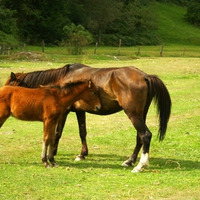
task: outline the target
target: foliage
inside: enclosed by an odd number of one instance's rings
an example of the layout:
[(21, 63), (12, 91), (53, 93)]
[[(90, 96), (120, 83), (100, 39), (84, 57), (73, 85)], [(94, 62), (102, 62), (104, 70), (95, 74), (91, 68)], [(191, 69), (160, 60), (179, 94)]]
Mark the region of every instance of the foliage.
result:
[[(111, 45), (116, 46), (119, 39), (122, 39), (122, 44), (127, 46), (138, 45), (151, 45), (160, 44), (162, 37), (157, 30), (160, 29), (159, 19), (162, 18), (162, 12), (160, 15), (160, 10), (154, 9), (156, 3), (160, 2), (164, 5), (178, 5), (177, 8), (183, 8), (188, 9), (186, 17), (190, 23), (198, 25), (199, 23), (199, 3), (191, 4), (189, 0), (154, 0), (150, 1), (146, 0), (76, 0), (45, 0), (41, 1), (29, 0), (0, 0), (0, 15), (1, 19), (0, 26), (2, 33), (0, 35), (0, 41), (4, 40), (7, 43), (15, 43), (14, 39), (27, 44), (38, 45), (43, 41), (47, 45), (58, 45), (61, 41), (65, 40), (66, 34), (63, 29), (68, 24), (80, 25), (86, 28), (92, 35), (95, 41), (102, 45)], [(175, 18), (172, 23), (176, 23)], [(191, 2), (199, 2), (194, 0)], [(182, 13), (183, 18), (185, 13)], [(8, 39), (4, 39), (8, 36)]]
[(111, 29), (113, 30), (113, 34), (112, 35), (116, 37), (121, 38), (123, 42), (123, 45), (127, 46), (140, 45), (150, 45), (148, 44), (154, 45), (158, 44), (158, 38), (156, 34), (155, 33), (156, 28), (157, 30), (157, 26), (156, 13), (153, 4), (148, 4), (148, 8), (146, 5), (138, 4), (138, 2), (134, 3), (130, 3), (127, 7), (126, 5), (123, 10), (123, 14), (121, 15), (120, 19), (115, 20), (111, 25)]
[(200, 4), (199, 0), (193, 0), (189, 3), (191, 4), (188, 4), (187, 12), (185, 16), (188, 22), (189, 22), (195, 25), (196, 26), (200, 27)]
[(1, 5), (0, 8), (0, 41), (0, 45), (16, 45), (18, 41), (18, 37), (17, 35), (18, 29), (16, 23), (16, 18), (13, 17), (15, 12), (8, 9), (6, 9), (4, 5)]
[(68, 50), (70, 54), (77, 55), (82, 53), (82, 48), (88, 45), (93, 41), (92, 36), (82, 25), (77, 25), (77, 26), (74, 24), (69, 25), (71, 26), (65, 26), (64, 29), (63, 29), (66, 36), (66, 40), (62, 41), (65, 43), (65, 41), (67, 42)]
[(119, 18), (122, 13), (122, 9), (121, 9), (123, 6), (122, 2), (115, 0), (100, 0), (102, 1), (96, 0), (92, 0), (94, 1), (89, 0), (85, 0), (85, 6), (84, 4), (85, 11), (87, 14), (86, 20), (87, 24), (84, 25), (89, 28), (90, 28), (95, 35), (97, 35), (97, 42), (100, 43), (102, 42), (102, 36), (103, 32), (105, 35), (105, 29), (109, 27), (109, 23), (113, 22), (114, 20)]

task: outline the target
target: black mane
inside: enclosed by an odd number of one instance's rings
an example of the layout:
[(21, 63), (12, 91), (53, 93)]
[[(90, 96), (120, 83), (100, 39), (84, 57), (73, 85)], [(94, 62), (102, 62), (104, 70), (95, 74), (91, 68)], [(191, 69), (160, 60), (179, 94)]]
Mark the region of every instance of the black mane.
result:
[[(19, 86), (25, 86), (31, 88), (36, 88), (40, 86), (41, 85), (46, 85), (50, 83), (55, 83), (59, 80), (63, 78), (66, 74), (67, 73), (70, 66), (70, 64), (68, 64), (64, 66), (64, 67), (56, 69), (50, 69), (42, 71), (38, 71), (21, 74), (22, 77), (20, 81)], [(20, 79), (19, 75), (17, 78), (18, 79)]]

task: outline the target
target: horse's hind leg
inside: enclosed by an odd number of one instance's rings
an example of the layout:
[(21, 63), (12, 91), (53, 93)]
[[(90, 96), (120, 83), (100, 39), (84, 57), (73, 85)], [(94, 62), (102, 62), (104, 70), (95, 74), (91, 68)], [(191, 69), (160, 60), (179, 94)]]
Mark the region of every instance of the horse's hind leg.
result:
[(130, 165), (136, 161), (140, 148), (143, 146), (142, 155), (140, 159), (139, 164), (131, 171), (134, 172), (138, 172), (142, 171), (142, 167), (149, 164), (149, 155), (150, 143), (152, 135), (151, 133), (146, 126), (144, 120), (142, 116), (134, 115), (133, 114), (129, 115), (127, 114), (129, 117), (132, 123), (136, 129), (137, 131), (137, 143), (132, 155), (128, 160), (124, 162), (126, 165)]
[(79, 128), (79, 134), (81, 139), (82, 145), (82, 147), (80, 155), (79, 154), (75, 160), (78, 161), (83, 160), (86, 158), (84, 157), (88, 155), (88, 150), (86, 138), (87, 134), (86, 127), (86, 117), (85, 112), (81, 111), (77, 112), (76, 113), (77, 118), (78, 122)]
[(134, 165), (137, 159), (138, 154), (142, 146), (142, 142), (140, 137), (138, 133), (137, 132), (136, 145), (134, 149), (133, 153), (129, 158), (128, 160), (124, 161), (125, 162), (121, 165), (127, 167), (132, 165), (133, 163)]
[(150, 145), (152, 134), (148, 129), (147, 127), (146, 130), (144, 133), (140, 134), (141, 139), (143, 147), (141, 157), (138, 164), (132, 171), (133, 173), (142, 171), (142, 167), (144, 166), (148, 166), (149, 164), (149, 155)]

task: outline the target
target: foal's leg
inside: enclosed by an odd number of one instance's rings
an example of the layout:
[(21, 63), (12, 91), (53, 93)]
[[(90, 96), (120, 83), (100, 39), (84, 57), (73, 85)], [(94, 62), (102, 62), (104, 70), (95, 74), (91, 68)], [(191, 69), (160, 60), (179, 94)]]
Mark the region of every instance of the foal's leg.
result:
[[(55, 130), (56, 124), (55, 120), (49, 120), (47, 119), (44, 123), (44, 135), (43, 140), (42, 157), (42, 162), (44, 163), (45, 167), (49, 167), (48, 158), (49, 160), (54, 167), (56, 164), (53, 153), (55, 140)], [(49, 145), (49, 154), (47, 158), (47, 155), (47, 150)]]
[(69, 110), (68, 112), (64, 113), (62, 117), (60, 119), (57, 126), (55, 134), (55, 140), (53, 154), (56, 155), (57, 153), (59, 141), (62, 135), (63, 130), (66, 120), (68, 113), (69, 115)]
[(5, 104), (0, 103), (0, 129), (2, 127), (4, 123), (9, 117), (11, 113), (10, 112), (8, 108), (6, 107), (8, 106), (3, 105)]
[(86, 138), (87, 133), (86, 128), (86, 115), (84, 111), (80, 111), (76, 112), (77, 119), (78, 121), (79, 129), (79, 134), (81, 139), (82, 145), (82, 147), (80, 155), (78, 156), (77, 157), (75, 160), (78, 161), (85, 159), (85, 156), (89, 155), (88, 154), (88, 150)]

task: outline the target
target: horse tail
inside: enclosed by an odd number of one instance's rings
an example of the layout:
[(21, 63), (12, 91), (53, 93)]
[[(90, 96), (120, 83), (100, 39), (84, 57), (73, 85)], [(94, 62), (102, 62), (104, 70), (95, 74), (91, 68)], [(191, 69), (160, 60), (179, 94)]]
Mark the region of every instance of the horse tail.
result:
[(152, 99), (153, 98), (157, 107), (157, 113), (159, 117), (159, 127), (158, 136), (160, 141), (164, 139), (167, 128), (167, 125), (170, 117), (171, 111), (171, 99), (168, 91), (161, 79), (154, 75), (148, 75), (149, 88), (149, 92)]

